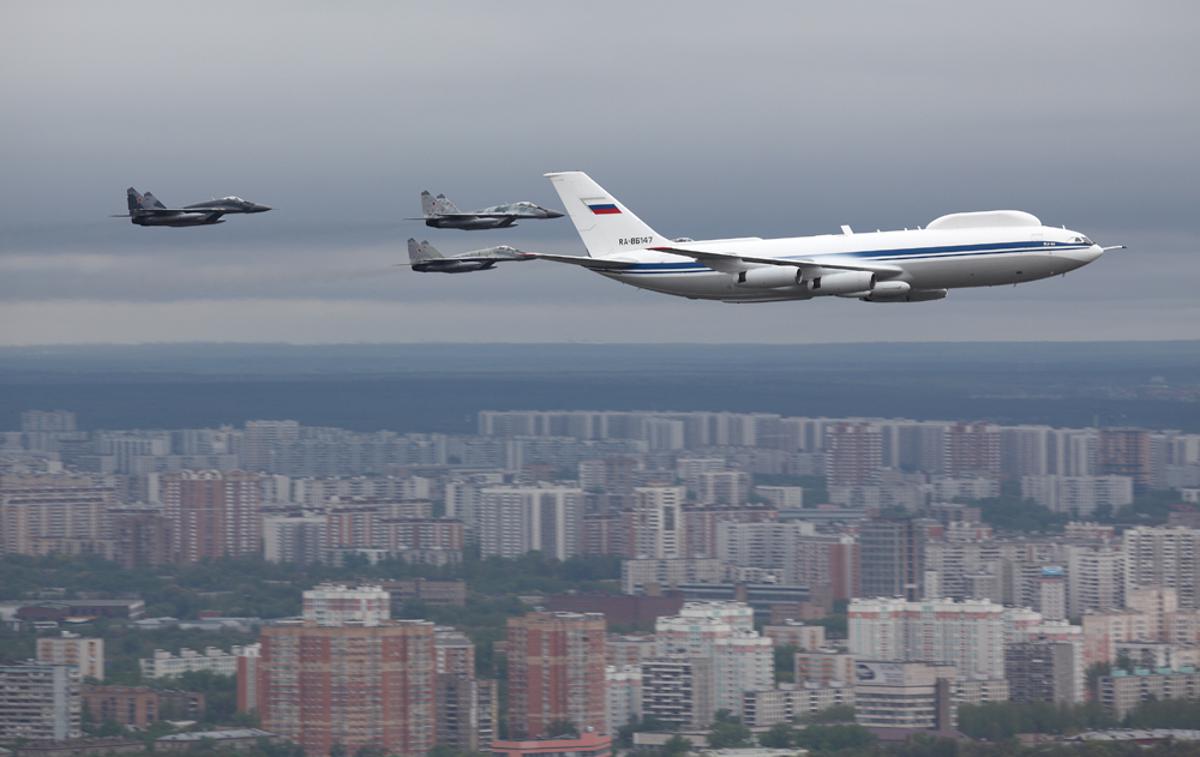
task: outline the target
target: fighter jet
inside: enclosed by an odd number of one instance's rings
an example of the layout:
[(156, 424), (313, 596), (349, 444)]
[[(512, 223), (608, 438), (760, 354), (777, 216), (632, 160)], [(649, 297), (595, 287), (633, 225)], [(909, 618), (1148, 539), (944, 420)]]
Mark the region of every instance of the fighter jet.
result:
[(143, 226), (166, 226), (179, 227), (217, 224), (223, 222), (222, 216), (229, 214), (259, 213), (271, 210), (269, 206), (257, 204), (234, 196), (229, 196), (189, 205), (179, 208), (168, 208), (151, 193), (140, 194), (135, 188), (131, 187), (127, 191), (128, 213), (112, 216), (130, 218), (132, 224)]
[(408, 249), (412, 270), (420, 272), (462, 273), (492, 269), (499, 261), (517, 261), (529, 259), (526, 254), (510, 246), (504, 245), (496, 246), (445, 257), (427, 241), (418, 242), (410, 237), (408, 241)]
[(429, 191), (422, 191), (420, 196), (423, 216), (405, 220), (423, 220), (427, 226), (435, 228), (449, 228), (465, 230), (477, 230), (513, 227), (518, 219), (550, 219), (563, 217), (564, 213), (542, 207), (534, 203), (526, 201), (493, 206), (472, 211), (462, 211), (442, 193), (434, 197)]

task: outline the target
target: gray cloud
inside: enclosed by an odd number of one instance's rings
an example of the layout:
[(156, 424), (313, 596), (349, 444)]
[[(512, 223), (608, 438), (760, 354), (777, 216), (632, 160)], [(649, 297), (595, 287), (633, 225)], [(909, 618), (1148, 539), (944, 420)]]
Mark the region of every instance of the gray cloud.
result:
[[(1200, 100), (1190, 79), (1200, 62), (1192, 37), (1200, 11), (1193, 3), (837, 4), (608, 3), (604, 9), (568, 3), (496, 4), (255, 3), (231, 15), (181, 6), (82, 2), (13, 4), (0, 25), (0, 166), (0, 342), (208, 339), (327, 341), (496, 338), (515, 322), (529, 339), (639, 340), (744, 338), (791, 341), (873, 338), (1154, 338), (1195, 331), (1195, 176), (1200, 168)], [(1065, 278), (1014, 289), (954, 292), (945, 303), (883, 310), (848, 302), (736, 307), (655, 297), (577, 271), (530, 263), (476, 276), (419, 276), (397, 269), (406, 236), (426, 237), (449, 252), (507, 241), (534, 249), (581, 250), (564, 220), (497, 233), (440, 232), (404, 222), (423, 187), (448, 193), (464, 207), (520, 198), (557, 204), (542, 171), (584, 168), (667, 235), (702, 237), (823, 233), (845, 222), (860, 228), (910, 227), (952, 210), (1011, 206), (1134, 248)], [(277, 207), (274, 212), (206, 229), (139, 229), (105, 215), (122, 210), (129, 183), (177, 203), (233, 192)]]

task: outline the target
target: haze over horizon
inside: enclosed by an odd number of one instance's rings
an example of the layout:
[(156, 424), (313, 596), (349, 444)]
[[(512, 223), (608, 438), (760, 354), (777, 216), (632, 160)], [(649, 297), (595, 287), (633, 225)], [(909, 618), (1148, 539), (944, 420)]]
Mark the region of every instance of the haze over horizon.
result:
[[(0, 28), (0, 95), (8, 107), (0, 131), (0, 344), (191, 342), (677, 342), (1074, 341), (1191, 339), (1200, 320), (1194, 178), (1200, 170), (1200, 100), (1189, 77), (1200, 65), (1192, 37), (1200, 9), (1186, 2), (962, 5), (940, 1), (901, 6), (850, 3), (828, 8), (769, 2), (752, 13), (718, 3), (610, 4), (606, 13), (564, 4), (419, 6), (259, 3), (228, 14), (123, 2), (22, 4), (6, 8)], [(399, 268), (407, 236), (426, 238), (447, 254), (502, 243), (551, 252), (583, 252), (568, 220), (527, 223), (501, 232), (438, 231), (401, 218), (415, 214), (420, 189), (444, 192), (464, 208), (522, 199), (559, 206), (544, 171), (584, 169), (655, 228), (672, 237), (776, 236), (917, 226), (949, 211), (1015, 207), (1088, 234), (1102, 244), (1130, 245), (1069, 276), (1021, 286), (952, 291), (946, 301), (888, 306), (844, 300), (731, 307), (644, 293), (571, 268), (534, 263), (471, 276), (418, 275)], [(130, 184), (175, 205), (231, 193), (274, 206), (273, 212), (198, 229), (141, 229), (115, 218)]]

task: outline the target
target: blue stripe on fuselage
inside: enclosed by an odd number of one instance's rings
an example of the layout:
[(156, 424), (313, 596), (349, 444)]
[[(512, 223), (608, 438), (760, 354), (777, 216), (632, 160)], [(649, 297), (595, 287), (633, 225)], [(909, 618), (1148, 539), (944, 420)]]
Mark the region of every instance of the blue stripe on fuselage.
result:
[[(908, 261), (926, 258), (930, 259), (997, 254), (1043, 249), (1059, 251), (1087, 249), (1088, 245), (1082, 244), (1036, 241), (963, 245), (873, 250), (837, 253), (817, 253), (805, 255), (783, 256), (779, 260), (788, 260), (813, 258), (813, 264), (819, 264), (821, 256), (844, 258), (863, 258), (875, 260), (887, 260)], [(628, 268), (610, 272), (620, 274), (694, 273), (714, 270), (701, 263), (693, 261), (689, 262), (634, 263)]]

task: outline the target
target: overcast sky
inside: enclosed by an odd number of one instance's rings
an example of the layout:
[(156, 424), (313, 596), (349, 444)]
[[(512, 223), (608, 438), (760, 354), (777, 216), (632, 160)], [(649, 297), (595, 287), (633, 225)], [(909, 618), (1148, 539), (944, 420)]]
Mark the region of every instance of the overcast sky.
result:
[[(1196, 338), (1200, 333), (1200, 45), (1200, 4), (1192, 2), (664, 3), (143, 3), (2, 3), (0, 23), (0, 344), (174, 341), (816, 341)], [(1064, 277), (1015, 287), (952, 291), (945, 302), (879, 306), (848, 300), (739, 306), (683, 300), (634, 290), (573, 267), (528, 263), (461, 277), (403, 270), (406, 237), (427, 238), (447, 254), (504, 242), (542, 251), (583, 253), (567, 218), (493, 232), (436, 231), (401, 219), (417, 212), (421, 188), (444, 192), (465, 208), (523, 199), (559, 207), (544, 171), (584, 169), (662, 233), (689, 237), (780, 236), (914, 226), (951, 211), (1015, 207), (1128, 249)], [(124, 189), (131, 184), (173, 205), (234, 193), (276, 209), (207, 228), (143, 229), (107, 215), (125, 211)]]

